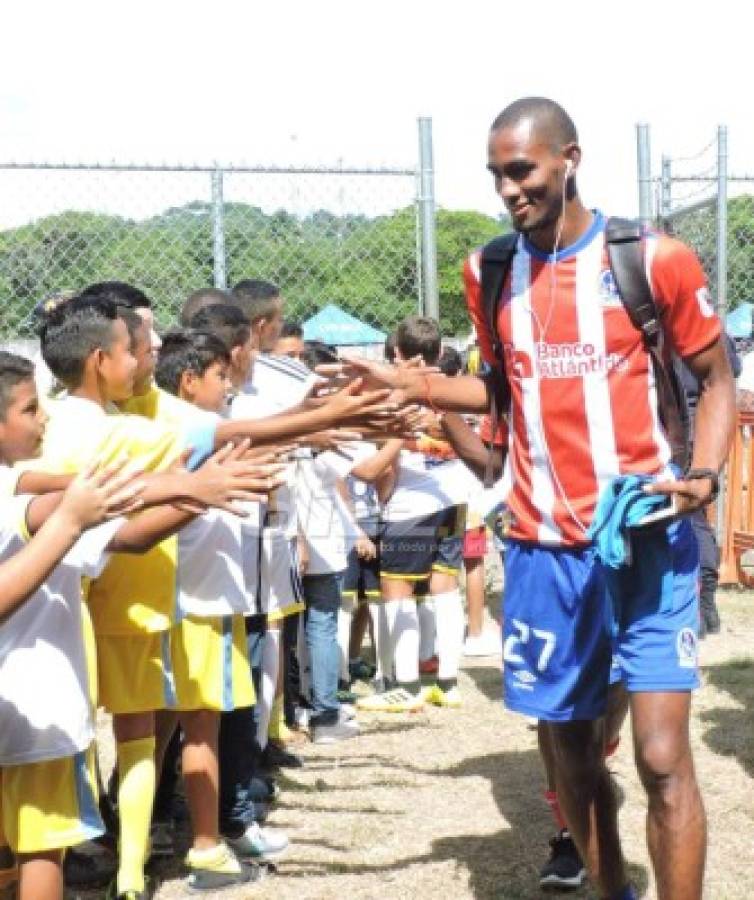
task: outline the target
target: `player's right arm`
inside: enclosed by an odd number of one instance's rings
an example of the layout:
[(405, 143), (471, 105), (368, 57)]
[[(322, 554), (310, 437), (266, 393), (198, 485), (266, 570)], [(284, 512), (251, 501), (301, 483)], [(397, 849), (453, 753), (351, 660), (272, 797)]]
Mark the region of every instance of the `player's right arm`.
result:
[(507, 448), (501, 445), (495, 444), (491, 447), (483, 441), (481, 436), (471, 428), (461, 416), (455, 413), (448, 413), (442, 417), (442, 427), (446, 438), (462, 461), (480, 480), (484, 479), (491, 452), (492, 454), (492, 471), (493, 479), (497, 480), (502, 476)]

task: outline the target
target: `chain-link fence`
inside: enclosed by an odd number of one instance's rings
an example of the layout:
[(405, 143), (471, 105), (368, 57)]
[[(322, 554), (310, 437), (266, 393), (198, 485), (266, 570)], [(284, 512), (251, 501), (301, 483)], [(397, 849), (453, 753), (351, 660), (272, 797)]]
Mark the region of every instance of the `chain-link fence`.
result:
[(206, 168), (34, 165), (0, 164), (0, 336), (5, 339), (28, 336), (33, 328), (32, 309), (47, 293), (78, 289), (97, 280), (115, 279), (135, 283), (154, 300), (161, 325), (173, 323), (188, 293), (205, 286), (230, 286), (243, 278), (264, 278), (281, 285), (290, 318), (304, 319), (329, 302), (384, 330), (428, 304), (421, 266), (427, 250), (420, 223), (428, 205), (418, 169)]
[[(709, 278), (711, 293), (721, 314), (733, 310), (742, 303), (754, 301), (754, 176), (728, 173), (728, 136), (726, 127), (720, 127), (716, 138), (692, 156), (676, 157), (663, 156), (660, 175), (656, 178), (644, 172), (644, 178), (652, 184), (651, 209), (642, 211), (643, 217), (651, 217), (662, 228), (694, 248)], [(642, 178), (640, 153), (640, 185)]]

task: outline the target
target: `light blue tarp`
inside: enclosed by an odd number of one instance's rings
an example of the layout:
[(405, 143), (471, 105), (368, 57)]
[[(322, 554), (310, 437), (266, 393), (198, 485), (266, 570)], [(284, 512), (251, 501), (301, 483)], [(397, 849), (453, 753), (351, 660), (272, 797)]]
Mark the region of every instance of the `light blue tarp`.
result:
[(750, 302), (743, 302), (725, 317), (725, 327), (728, 334), (734, 338), (752, 338), (752, 312), (754, 305)]
[(383, 343), (386, 337), (384, 333), (351, 315), (334, 304), (328, 304), (311, 318), (303, 324), (304, 340), (318, 340), (328, 344), (337, 346), (379, 344)]

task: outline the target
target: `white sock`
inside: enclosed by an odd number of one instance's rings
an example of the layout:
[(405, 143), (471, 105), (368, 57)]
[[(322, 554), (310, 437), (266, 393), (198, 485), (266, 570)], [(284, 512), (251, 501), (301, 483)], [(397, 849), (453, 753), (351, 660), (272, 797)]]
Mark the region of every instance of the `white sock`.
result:
[(376, 679), (393, 679), (393, 655), (385, 603), (378, 601), (369, 603), (369, 608), (372, 621), (372, 628), (375, 644)]
[(439, 679), (457, 678), (459, 662), (463, 646), (464, 626), (464, 614), (460, 590), (434, 595), (439, 663), (438, 675)]
[(279, 668), (279, 648), (281, 631), (276, 628), (268, 628), (265, 634), (262, 655), (262, 670), (260, 696), (257, 697), (257, 707), (259, 718), (257, 733), (257, 740), (259, 745), (262, 749), (267, 745), (272, 706), (274, 701), (278, 678)]
[(416, 602), (412, 597), (407, 599), (386, 601), (385, 606), (391, 643), (393, 650), (395, 673), (396, 681), (400, 683), (415, 682), (419, 680), (418, 662), (419, 644), (419, 628)]
[(343, 596), (341, 602), (341, 606), (338, 612), (337, 634), (340, 653), (340, 679), (347, 682), (351, 680), (348, 666), (349, 658), (349, 651), (351, 632), (353, 617), (356, 607), (356, 603), (355, 598), (348, 596)]
[(417, 602), (417, 610), (420, 635), (419, 658), (422, 662), (429, 659), (435, 654), (436, 624), (436, 613), (433, 596), (426, 596), (421, 602)]

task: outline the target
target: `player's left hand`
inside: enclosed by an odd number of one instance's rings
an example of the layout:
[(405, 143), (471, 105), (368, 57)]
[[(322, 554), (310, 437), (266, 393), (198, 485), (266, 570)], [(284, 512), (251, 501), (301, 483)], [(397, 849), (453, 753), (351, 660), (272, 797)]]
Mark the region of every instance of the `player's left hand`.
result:
[(658, 495), (665, 495), (675, 499), (678, 517), (688, 515), (708, 505), (713, 498), (713, 483), (711, 478), (702, 478), (686, 480), (680, 479), (676, 480), (657, 482), (646, 486), (644, 490), (649, 494)]

